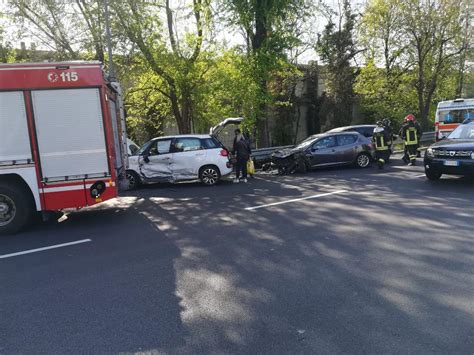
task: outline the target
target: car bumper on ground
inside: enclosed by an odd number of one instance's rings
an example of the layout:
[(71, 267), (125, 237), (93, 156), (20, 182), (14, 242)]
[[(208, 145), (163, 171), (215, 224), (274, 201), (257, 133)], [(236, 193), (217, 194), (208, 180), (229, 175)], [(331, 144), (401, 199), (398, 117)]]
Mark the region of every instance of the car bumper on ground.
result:
[(425, 169), (435, 172), (444, 174), (459, 175), (474, 175), (474, 160), (465, 160), (443, 159), (435, 159), (425, 158), (424, 163)]

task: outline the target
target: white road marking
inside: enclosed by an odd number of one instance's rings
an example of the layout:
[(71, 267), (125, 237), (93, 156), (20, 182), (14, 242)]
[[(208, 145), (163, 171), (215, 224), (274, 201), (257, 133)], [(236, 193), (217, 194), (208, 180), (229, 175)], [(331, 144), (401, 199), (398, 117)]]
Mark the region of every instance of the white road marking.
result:
[(0, 259), (2, 259), (23, 255), (53, 249), (84, 243), (89, 242), (91, 242), (91, 239), (82, 239), (84, 240), (80, 240), (72, 242), (54, 245), (51, 246), (28, 250), (9, 254), (1, 255), (0, 254)]
[(344, 193), (348, 191), (344, 190), (339, 190), (332, 192), (309, 196), (301, 198), (294, 199), (283, 201), (267, 204), (250, 207), (245, 208), (245, 210), (249, 210), (247, 211), (263, 208), (279, 205), (296, 202), (327, 196), (331, 195)]
[(391, 166), (392, 169), (396, 169), (413, 172), (419, 172), (423, 171), (424, 167), (422, 165), (412, 166), (405, 165), (401, 166)]

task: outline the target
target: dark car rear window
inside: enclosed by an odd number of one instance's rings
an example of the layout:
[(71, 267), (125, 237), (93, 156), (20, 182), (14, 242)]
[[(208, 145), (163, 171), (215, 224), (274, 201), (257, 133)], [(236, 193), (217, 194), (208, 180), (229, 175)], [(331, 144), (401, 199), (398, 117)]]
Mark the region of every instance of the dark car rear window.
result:
[(347, 134), (345, 135), (338, 135), (337, 137), (338, 145), (342, 146), (344, 145), (348, 145), (352, 144), (356, 142), (358, 137), (356, 134)]
[(374, 127), (361, 127), (356, 129), (356, 131), (360, 133), (362, 135), (366, 137), (370, 137), (374, 135), (373, 134)]

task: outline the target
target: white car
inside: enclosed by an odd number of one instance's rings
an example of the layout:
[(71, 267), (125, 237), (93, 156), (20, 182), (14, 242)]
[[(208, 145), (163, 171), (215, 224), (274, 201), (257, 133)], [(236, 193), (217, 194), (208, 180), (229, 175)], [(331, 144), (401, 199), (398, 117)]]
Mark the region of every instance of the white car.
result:
[(129, 157), (129, 167), (127, 173), (130, 189), (135, 188), (141, 184), (165, 182), (174, 182), (199, 179), (204, 184), (209, 186), (214, 185), (224, 176), (231, 174), (232, 168), (229, 151), (216, 136), (229, 124), (239, 124), (243, 118), (231, 118), (212, 128), (210, 135), (180, 135), (155, 138), (146, 143), (133, 155)]

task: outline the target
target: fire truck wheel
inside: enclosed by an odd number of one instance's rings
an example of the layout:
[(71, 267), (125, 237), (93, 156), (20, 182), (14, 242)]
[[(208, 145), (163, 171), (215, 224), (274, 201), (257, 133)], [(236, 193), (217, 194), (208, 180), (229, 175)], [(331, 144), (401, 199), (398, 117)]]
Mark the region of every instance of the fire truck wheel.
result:
[(133, 190), (139, 187), (141, 183), (139, 175), (136, 172), (129, 170), (126, 173), (127, 180), (129, 181), (129, 190)]
[(17, 184), (2, 184), (0, 186), (0, 234), (15, 234), (28, 225), (33, 219), (34, 208), (31, 196), (25, 188)]

